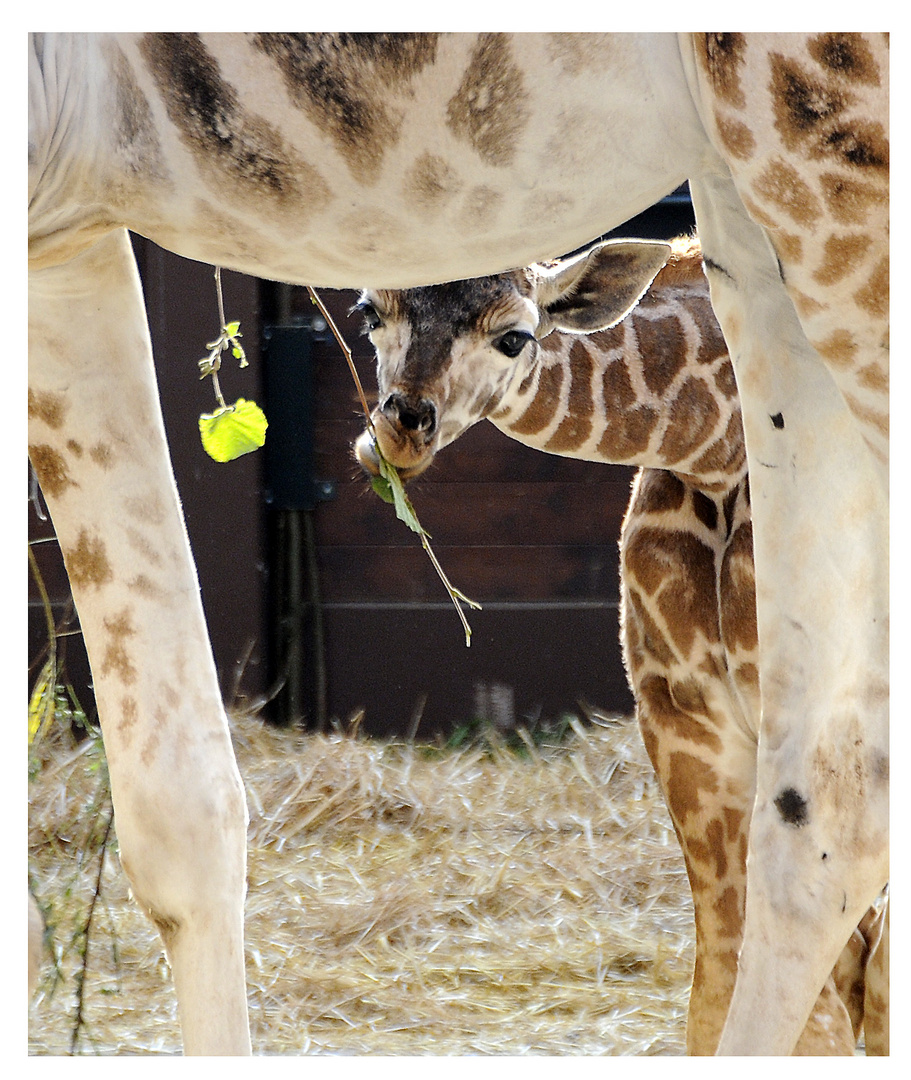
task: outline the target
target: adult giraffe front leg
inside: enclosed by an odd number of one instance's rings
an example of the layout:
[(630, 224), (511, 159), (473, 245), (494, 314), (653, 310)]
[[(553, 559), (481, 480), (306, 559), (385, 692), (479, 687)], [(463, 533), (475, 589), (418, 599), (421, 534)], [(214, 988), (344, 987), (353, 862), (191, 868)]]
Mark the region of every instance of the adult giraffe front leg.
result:
[(250, 1052), (244, 972), (243, 913), (245, 886), (246, 806), (222, 705), (195, 574), (169, 461), (138, 277), (125, 230), (117, 230), (69, 262), (30, 274), (29, 451), (50, 509), (67, 568), (90, 659), (110, 775), (121, 860), (135, 896), (162, 934), (174, 977), (185, 1050), (189, 1054), (245, 1054)]

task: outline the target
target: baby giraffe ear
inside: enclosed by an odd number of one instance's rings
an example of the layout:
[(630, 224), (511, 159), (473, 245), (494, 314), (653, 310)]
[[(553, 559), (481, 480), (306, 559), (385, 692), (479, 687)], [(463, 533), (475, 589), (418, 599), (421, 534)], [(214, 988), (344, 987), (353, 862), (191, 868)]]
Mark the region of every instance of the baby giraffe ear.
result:
[(537, 298), (541, 318), (535, 335), (540, 338), (554, 329), (578, 332), (590, 332), (608, 328), (623, 319), (637, 303), (671, 255), (671, 245), (662, 242), (641, 240), (614, 240), (598, 245), (576, 259), (562, 263), (544, 272), (539, 280)]

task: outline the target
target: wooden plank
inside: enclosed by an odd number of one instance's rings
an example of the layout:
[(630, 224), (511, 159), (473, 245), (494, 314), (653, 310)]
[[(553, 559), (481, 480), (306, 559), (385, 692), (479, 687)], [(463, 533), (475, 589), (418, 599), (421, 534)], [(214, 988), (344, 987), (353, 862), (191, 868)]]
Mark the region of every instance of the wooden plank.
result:
[[(510, 601), (617, 601), (619, 594), (619, 571), (616, 545), (541, 547), (503, 545), (470, 547), (434, 546), (434, 552), (452, 584), (477, 602)], [(446, 602), (447, 595), (428, 557), (417, 543), (408, 548), (331, 546), (318, 552), (322, 596), (326, 602)]]
[(344, 720), (360, 709), (365, 710), (362, 731), (375, 736), (401, 735), (407, 732), (417, 705), (424, 704), (418, 739), (449, 734), (456, 725), (475, 719), (493, 696), (508, 703), (508, 715), (487, 715), (487, 721), (509, 725), (509, 721), (531, 725), (542, 717), (553, 719), (569, 711), (581, 716), (580, 699), (598, 708), (628, 716), (633, 710), (621, 658), (616, 612), (608, 609), (495, 609), (472, 613), (472, 646), (466, 649), (461, 627), (454, 613), (444, 608), (347, 608), (329, 606), (324, 611), (330, 715)]
[[(416, 482), (409, 490), (419, 521), (437, 543), (449, 545), (594, 544), (616, 542), (629, 494), (625, 484), (607, 483), (586, 485), (540, 482), (453, 484)], [(316, 522), (318, 542), (321, 546), (387, 545), (394, 547), (411, 545), (414, 535), (396, 517), (391, 508), (376, 497), (365, 483), (339, 484), (334, 499), (318, 508)]]

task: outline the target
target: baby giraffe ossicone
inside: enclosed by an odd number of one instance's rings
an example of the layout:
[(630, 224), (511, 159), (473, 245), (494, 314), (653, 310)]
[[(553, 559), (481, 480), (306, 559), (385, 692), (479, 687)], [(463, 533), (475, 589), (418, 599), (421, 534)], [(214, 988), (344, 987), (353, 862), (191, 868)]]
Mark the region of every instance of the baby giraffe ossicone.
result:
[[(621, 632), (624, 657), (641, 731), (683, 851), (694, 902), (696, 954), (687, 1030), (688, 1053), (714, 1054), (733, 992), (744, 920), (747, 847), (754, 796), (760, 713), (757, 628), (749, 483), (739, 398), (727, 347), (712, 310), (699, 244), (691, 237), (672, 242), (610, 241), (567, 261), (422, 289), (364, 291), (358, 304), (376, 351), (379, 397), (371, 422), (383, 456), (408, 480), (426, 470), (437, 452), (485, 417), (508, 435), (539, 450), (576, 458), (639, 466), (621, 536)], [(852, 1054), (863, 1024), (867, 1054), (888, 1054), (888, 908), (886, 897), (863, 918), (822, 990), (794, 1053)], [(356, 457), (370, 473), (378, 471), (374, 434), (367, 430), (356, 443)]]

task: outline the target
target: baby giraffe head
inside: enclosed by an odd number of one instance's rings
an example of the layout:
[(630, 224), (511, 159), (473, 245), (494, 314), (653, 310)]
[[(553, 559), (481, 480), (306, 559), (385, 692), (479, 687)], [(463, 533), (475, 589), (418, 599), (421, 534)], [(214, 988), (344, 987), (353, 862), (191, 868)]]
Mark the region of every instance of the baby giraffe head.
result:
[(355, 456), (370, 474), (378, 473), (377, 443), (384, 458), (407, 480), (425, 471), (437, 452), (475, 423), (495, 410), (508, 387), (523, 379), (535, 366), (540, 340), (554, 330), (593, 332), (616, 324), (630, 312), (670, 256), (671, 246), (657, 241), (607, 241), (578, 256), (546, 266), (534, 266), (487, 277), (403, 290), (364, 290), (357, 305), (377, 354), (379, 402), (371, 415), (373, 431), (366, 430), (355, 443)]

